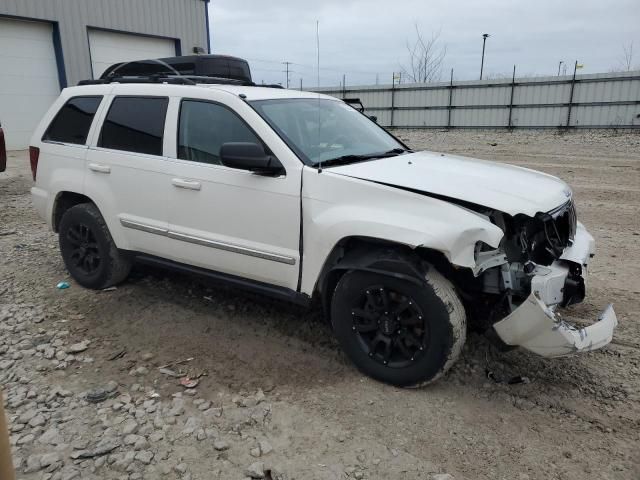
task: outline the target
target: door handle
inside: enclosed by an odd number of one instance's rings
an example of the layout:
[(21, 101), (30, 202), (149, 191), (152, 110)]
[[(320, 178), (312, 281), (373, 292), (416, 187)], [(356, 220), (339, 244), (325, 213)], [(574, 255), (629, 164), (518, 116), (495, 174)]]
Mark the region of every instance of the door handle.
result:
[(201, 183), (196, 181), (191, 181), (178, 178), (173, 178), (172, 183), (175, 187), (180, 188), (194, 190), (200, 190), (201, 188)]
[(90, 163), (89, 165), (89, 169), (95, 172), (108, 174), (112, 171), (111, 170), (110, 166), (106, 165), (98, 164), (94, 163)]

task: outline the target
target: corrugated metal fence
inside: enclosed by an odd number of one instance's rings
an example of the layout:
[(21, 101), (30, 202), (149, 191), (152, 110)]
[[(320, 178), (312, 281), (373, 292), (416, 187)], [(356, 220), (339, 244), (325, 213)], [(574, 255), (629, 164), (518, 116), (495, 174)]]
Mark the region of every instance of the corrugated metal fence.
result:
[(568, 128), (627, 128), (640, 127), (640, 71), (631, 72), (562, 76), (472, 81), (455, 81), (427, 84), (382, 85), (315, 89), (317, 91), (341, 98), (359, 98), (364, 106), (366, 115), (375, 115), (381, 125), (389, 127), (418, 128)]

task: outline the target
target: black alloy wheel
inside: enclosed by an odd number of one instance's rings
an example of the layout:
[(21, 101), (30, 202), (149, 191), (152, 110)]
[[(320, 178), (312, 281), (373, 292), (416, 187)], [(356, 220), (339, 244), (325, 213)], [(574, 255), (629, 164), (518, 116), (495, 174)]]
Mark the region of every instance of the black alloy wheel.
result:
[(69, 252), (69, 257), (74, 266), (81, 271), (84, 275), (91, 276), (98, 270), (102, 261), (97, 240), (95, 234), (88, 225), (81, 223), (75, 223), (68, 228), (66, 232), (66, 238), (70, 245)]
[(91, 203), (82, 203), (71, 207), (63, 214), (58, 228), (60, 249), (66, 268), (74, 279), (81, 285), (87, 288), (102, 289), (117, 284), (127, 277), (131, 268), (131, 260), (128, 255), (117, 248), (104, 219), (95, 205)]
[(336, 336), (344, 352), (362, 372), (380, 381), (398, 386), (411, 387), (423, 385), (435, 380), (445, 373), (458, 357), (466, 338), (466, 316), (463, 305), (452, 284), (431, 266), (425, 273), (424, 279), (403, 279), (396, 276), (362, 270), (352, 270), (345, 273), (336, 284), (331, 302), (331, 322)]
[(425, 350), (428, 336), (428, 326), (421, 308), (412, 297), (379, 284), (366, 286), (355, 300), (351, 310), (353, 322), (352, 329), (358, 336), (361, 347), (368, 356), (377, 362), (390, 368), (402, 368), (418, 360)]

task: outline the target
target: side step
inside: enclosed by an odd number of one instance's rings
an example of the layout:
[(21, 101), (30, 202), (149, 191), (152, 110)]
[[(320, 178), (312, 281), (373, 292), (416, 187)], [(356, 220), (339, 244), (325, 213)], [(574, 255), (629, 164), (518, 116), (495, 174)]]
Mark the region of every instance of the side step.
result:
[(303, 306), (309, 306), (311, 302), (311, 298), (307, 295), (288, 288), (275, 286), (262, 282), (252, 280), (203, 268), (172, 261), (158, 257), (143, 254), (133, 253), (135, 261), (140, 263), (189, 274), (194, 274), (208, 278), (220, 283), (234, 286), (244, 290), (265, 295), (274, 298)]

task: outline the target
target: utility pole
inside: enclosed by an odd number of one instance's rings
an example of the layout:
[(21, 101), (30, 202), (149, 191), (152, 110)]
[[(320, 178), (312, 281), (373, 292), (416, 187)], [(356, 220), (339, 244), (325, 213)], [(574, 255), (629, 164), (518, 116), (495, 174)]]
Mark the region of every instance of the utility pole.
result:
[(300, 91), (304, 90), (303, 89), (303, 80), (301, 76), (300, 81)]
[(564, 62), (561, 60), (560, 60), (558, 65), (558, 69), (557, 76), (560, 76), (560, 73), (561, 67)]
[(286, 69), (286, 70), (283, 71), (286, 73), (286, 80), (285, 85), (286, 83), (286, 87), (288, 90), (290, 83), (290, 74), (289, 65), (293, 62), (284, 61), (286, 62), (281, 62), (285, 65)]
[(573, 103), (576, 74), (578, 68), (583, 68), (578, 66), (578, 62), (576, 59), (574, 66), (574, 70), (572, 79), (571, 84), (569, 100), (568, 105), (568, 109), (566, 126), (568, 129), (571, 125), (571, 116)]
[(346, 74), (343, 74), (342, 81), (342, 94), (344, 100), (346, 93)]
[(486, 40), (490, 35), (486, 33), (485, 33), (483, 34), (482, 35), (483, 39), (482, 56), (481, 63), (480, 76), (480, 80), (482, 80), (483, 74), (483, 69), (485, 52), (485, 48)]

